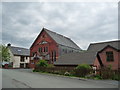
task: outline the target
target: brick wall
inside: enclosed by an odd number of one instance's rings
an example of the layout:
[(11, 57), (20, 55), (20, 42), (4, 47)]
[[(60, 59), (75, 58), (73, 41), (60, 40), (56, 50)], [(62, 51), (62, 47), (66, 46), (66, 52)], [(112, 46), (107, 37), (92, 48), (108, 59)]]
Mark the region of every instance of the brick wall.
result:
[[(108, 66), (111, 65), (113, 70), (118, 70), (118, 61), (120, 61), (120, 57), (119, 59), (118, 54), (120, 55), (120, 52), (118, 52), (114, 49), (109, 47), (107, 48), (100, 53), (99, 54), (101, 59), (104, 66)], [(107, 61), (106, 59), (107, 55), (106, 57), (106, 52), (108, 52), (109, 51), (113, 51), (114, 61)]]

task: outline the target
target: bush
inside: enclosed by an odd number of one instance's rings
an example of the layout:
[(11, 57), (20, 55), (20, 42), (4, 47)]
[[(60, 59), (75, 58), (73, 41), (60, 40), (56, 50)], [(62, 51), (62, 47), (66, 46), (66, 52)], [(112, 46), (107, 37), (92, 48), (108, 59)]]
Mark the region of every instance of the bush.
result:
[(116, 80), (120, 81), (120, 74), (113, 74), (115, 75), (111, 78), (114, 80)]
[(10, 64), (7, 64), (9, 65), (7, 66), (12, 68), (14, 66)]
[(51, 68), (56, 67), (52, 64), (47, 64), (49, 65), (46, 67)]
[(91, 69), (90, 65), (86, 64), (81, 64), (77, 66), (76, 69)]
[(101, 79), (103, 78), (99, 75), (97, 75), (93, 78), (98, 80)]
[(35, 70), (34, 68), (33, 72), (39, 72), (39, 70)]
[(44, 60), (40, 60), (37, 64), (38, 67), (47, 67), (48, 65), (47, 61)]
[(106, 68), (109, 70), (112, 70), (112, 65), (108, 65)]
[(114, 77), (115, 72), (112, 71), (114, 70), (109, 69), (112, 67), (108, 66), (110, 67), (102, 67), (100, 70), (100, 74), (103, 79), (112, 79), (113, 75)]
[(77, 66), (74, 71), (75, 72), (75, 76), (84, 77), (89, 74), (90, 74), (91, 69), (90, 65), (86, 64), (81, 64)]
[(2, 68), (6, 67), (4, 66), (6, 65), (2, 65)]
[(112, 66), (110, 64), (109, 66), (105, 66), (100, 69), (99, 71), (99, 75), (100, 75), (102, 79), (109, 79), (116, 80), (120, 80), (120, 74), (119, 70), (112, 70)]

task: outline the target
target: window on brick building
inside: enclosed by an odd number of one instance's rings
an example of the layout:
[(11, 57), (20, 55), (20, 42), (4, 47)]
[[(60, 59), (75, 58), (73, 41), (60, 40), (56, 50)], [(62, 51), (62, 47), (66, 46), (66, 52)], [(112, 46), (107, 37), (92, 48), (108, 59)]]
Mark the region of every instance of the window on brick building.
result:
[(33, 52), (32, 55), (33, 56), (36, 54)]
[(47, 44), (49, 42), (45, 41), (42, 41), (38, 44)]
[(44, 52), (46, 52), (46, 47), (44, 47)]
[(111, 51), (107, 52), (106, 53), (106, 60), (109, 61), (114, 61), (114, 59), (113, 52)]
[(40, 47), (39, 50), (39, 52), (42, 52), (42, 47)]
[(53, 54), (54, 52), (54, 61), (56, 61), (56, 51), (54, 50)]
[(52, 58), (51, 58), (53, 62), (53, 52), (52, 50), (51, 55)]
[(46, 47), (46, 52), (48, 52), (48, 47)]

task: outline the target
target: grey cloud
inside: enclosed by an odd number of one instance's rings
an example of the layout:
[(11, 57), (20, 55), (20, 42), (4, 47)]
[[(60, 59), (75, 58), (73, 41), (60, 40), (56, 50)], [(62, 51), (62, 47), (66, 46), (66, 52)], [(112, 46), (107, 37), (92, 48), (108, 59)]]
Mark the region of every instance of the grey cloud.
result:
[(2, 3), (0, 1), (0, 44), (2, 44)]
[(31, 47), (30, 46), (33, 42), (43, 27), (47, 28), (56, 32), (64, 35), (69, 37), (78, 44), (81, 48), (86, 49), (90, 42), (95, 42), (107, 40), (117, 39), (117, 36), (116, 36), (118, 32), (117, 23), (118, 18), (117, 13), (117, 3), (77, 3), (55, 3), (51, 2), (47, 3), (48, 2), (40, 3), (16, 3), (13, 2), (9, 3), (3, 3), (3, 18), (3, 25), (2, 23), (3, 29), (2, 33), (3, 37), (3, 43), (7, 43), (10, 42), (16, 45), (27, 47)]
[[(31, 41), (26, 39), (27, 38), (21, 39), (17, 38), (13, 35), (9, 35), (8, 33), (4, 33), (1, 35), (3, 35), (2, 39), (4, 43), (7, 43), (5, 44), (10, 43), (13, 45), (24, 47), (29, 48), (31, 43)], [(5, 38), (5, 36), (6, 36), (6, 37)]]

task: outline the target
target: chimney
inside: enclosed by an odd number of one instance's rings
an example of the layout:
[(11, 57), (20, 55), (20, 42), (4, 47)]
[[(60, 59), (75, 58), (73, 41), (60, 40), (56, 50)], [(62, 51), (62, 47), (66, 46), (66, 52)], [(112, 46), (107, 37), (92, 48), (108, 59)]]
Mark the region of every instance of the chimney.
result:
[(12, 45), (10, 43), (6, 45), (9, 47)]

